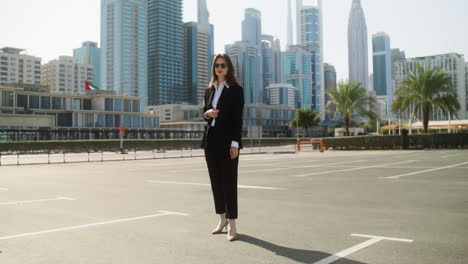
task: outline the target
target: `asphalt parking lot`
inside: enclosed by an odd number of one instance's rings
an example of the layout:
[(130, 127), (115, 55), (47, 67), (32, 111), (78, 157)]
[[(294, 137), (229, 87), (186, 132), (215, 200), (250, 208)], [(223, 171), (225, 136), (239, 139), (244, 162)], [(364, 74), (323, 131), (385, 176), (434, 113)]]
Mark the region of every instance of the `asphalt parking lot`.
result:
[(237, 224), (239, 240), (228, 243), (225, 234), (210, 235), (217, 222), (204, 157), (197, 157), (59, 164), (0, 166), (0, 263), (68, 263), (257, 263), (334, 263), (338, 264), (445, 263), (468, 263), (468, 150), (427, 150), (423, 151), (328, 151), (324, 153), (306, 151), (294, 154), (271, 154), (241, 155), (239, 178), (239, 218)]

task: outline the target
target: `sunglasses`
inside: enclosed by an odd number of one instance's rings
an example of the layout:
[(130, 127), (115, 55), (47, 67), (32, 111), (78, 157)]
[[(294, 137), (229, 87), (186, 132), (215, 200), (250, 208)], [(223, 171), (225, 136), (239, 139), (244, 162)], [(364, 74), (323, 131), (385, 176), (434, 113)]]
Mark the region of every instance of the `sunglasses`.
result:
[(217, 63), (216, 63), (216, 64), (214, 65), (216, 69), (217, 68), (222, 67), (220, 68), (224, 69), (228, 66), (224, 63), (219, 64)]

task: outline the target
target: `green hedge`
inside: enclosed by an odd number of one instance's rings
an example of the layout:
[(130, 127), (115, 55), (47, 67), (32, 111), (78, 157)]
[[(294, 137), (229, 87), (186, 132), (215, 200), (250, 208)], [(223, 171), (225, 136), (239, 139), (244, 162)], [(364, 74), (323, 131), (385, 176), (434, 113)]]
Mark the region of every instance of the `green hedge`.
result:
[(380, 149), (403, 149), (407, 148), (411, 149), (434, 148), (468, 148), (468, 133), (454, 133), (450, 134), (424, 134), (403, 136), (395, 135), (373, 136), (340, 137), (334, 138), (324, 138), (323, 141), (326, 149), (343, 150)]
[[(69, 152), (108, 151), (116, 151), (120, 149), (120, 140), (73, 140), (71, 141), (36, 141), (14, 142), (0, 142), (0, 153), (18, 153)], [(164, 150), (179, 149), (196, 149), (200, 148), (201, 140), (185, 139), (187, 140), (177, 139), (172, 140), (168, 139), (162, 139), (158, 140), (124, 140), (124, 149), (131, 150), (135, 149), (139, 150), (166, 149)], [(259, 141), (262, 147), (269, 146), (274, 146), (291, 144), (295, 144), (295, 139), (289, 138), (263, 138)], [(245, 147), (250, 147), (251, 143), (254, 147), (258, 146), (258, 139), (243, 139), (243, 143)]]
[[(362, 136), (350, 137), (322, 138), (326, 149), (343, 150), (386, 149), (400, 149), (405, 148), (405, 143), (409, 149), (436, 148), (468, 148), (468, 133), (454, 133), (450, 134), (433, 134), (411, 135), (405, 136), (394, 135), (380, 136)], [(120, 140), (76, 140), (72, 141), (38, 141), (16, 142), (0, 142), (0, 153), (24, 153), (71, 152), (118, 151), (120, 148)], [(199, 149), (201, 141), (190, 139), (176, 139), (172, 140), (168, 139), (162, 139), (158, 140), (124, 140), (124, 149), (129, 150), (150, 150), (155, 149), (159, 150), (163, 149), (167, 150), (176, 149)], [(251, 139), (247, 138), (242, 140), (244, 147), (258, 147), (260, 143), (261, 147), (289, 145), (296, 144), (296, 138), (268, 138), (256, 139)]]

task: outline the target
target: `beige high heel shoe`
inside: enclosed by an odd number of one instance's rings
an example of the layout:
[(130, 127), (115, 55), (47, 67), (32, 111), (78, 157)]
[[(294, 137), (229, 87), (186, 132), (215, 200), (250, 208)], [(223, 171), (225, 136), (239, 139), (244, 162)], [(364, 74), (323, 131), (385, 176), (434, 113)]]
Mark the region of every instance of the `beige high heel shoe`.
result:
[(228, 220), (226, 219), (225, 219), (225, 223), (223, 224), (219, 223), (217, 228), (212, 231), (212, 234), (219, 234), (223, 232), (224, 228), (226, 228), (228, 224)]
[(238, 237), (237, 236), (235, 224), (235, 223), (233, 220), (233, 225), (229, 224), (228, 227), (227, 240), (231, 242), (237, 240)]

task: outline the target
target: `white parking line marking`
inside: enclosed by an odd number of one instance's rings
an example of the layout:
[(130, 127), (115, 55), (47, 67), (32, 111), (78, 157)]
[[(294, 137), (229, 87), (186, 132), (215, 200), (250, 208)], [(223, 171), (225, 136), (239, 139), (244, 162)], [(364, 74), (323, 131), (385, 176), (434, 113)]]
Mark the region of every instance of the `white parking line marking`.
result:
[(457, 151), (458, 150), (450, 150), (441, 152), (442, 153), (449, 153)]
[(96, 223), (82, 225), (76, 226), (67, 227), (55, 229), (36, 232), (21, 234), (2, 237), (0, 237), (0, 240), (12, 239), (13, 238), (24, 237), (38, 235), (42, 234), (58, 232), (63, 231), (79, 229), (97, 226), (102, 225), (118, 223), (138, 220), (157, 217), (161, 216), (172, 215), (188, 216), (189, 214), (167, 211), (161, 211), (160, 209), (159, 214), (158, 214), (143, 216), (115, 220)]
[(320, 172), (307, 174), (297, 175), (291, 175), (294, 177), (302, 177), (316, 175), (333, 173), (338, 172), (350, 171), (357, 170), (372, 168), (382, 167), (386, 166), (402, 164), (407, 163), (415, 162), (417, 160), (411, 160), (407, 161), (401, 162), (396, 163), (384, 164), (369, 166), (360, 167), (348, 169), (337, 170)]
[(315, 264), (328, 264), (333, 262), (344, 257), (362, 249), (370, 246), (383, 240), (388, 240), (402, 242), (406, 242), (410, 243), (414, 241), (413, 240), (397, 238), (386, 237), (378, 236), (367, 235), (357, 234), (352, 234), (351, 236), (365, 237), (370, 239), (352, 247), (344, 250), (328, 257), (324, 259), (314, 263)]
[(8, 189), (6, 188), (0, 188), (0, 191), (8, 191)]
[[(299, 168), (312, 168), (326, 165), (345, 164), (361, 162), (367, 161), (365, 160), (357, 160), (355, 161), (345, 162), (329, 163), (323, 164), (319, 164), (304, 166), (291, 166), (283, 168), (268, 169), (256, 170), (246, 171), (242, 171), (242, 173), (261, 172), (269, 171), (286, 170), (294, 169)], [(316, 160), (309, 160), (312, 161), (318, 161)]]
[[(240, 169), (252, 167), (265, 166), (270, 166), (273, 164), (271, 163), (258, 163), (262, 161), (263, 160), (257, 160), (260, 161), (255, 164), (250, 165), (242, 165), (244, 164), (246, 163), (242, 162), (240, 166), (239, 164)], [(298, 161), (286, 163), (272, 163), (276, 166), (287, 166), (292, 167), (289, 165), (297, 163), (301, 163), (301, 164), (314, 161), (319, 161), (317, 160), (305, 160), (303, 161)], [(200, 169), (180, 170), (171, 170), (167, 172), (171, 173), (187, 172), (202, 171), (207, 171), (206, 164), (202, 164), (205, 168)], [(246, 171), (249, 172), (268, 171), (281, 170), (281, 169), (263, 169), (265, 170)], [(244, 161), (242, 160), (241, 160), (239, 161)], [(287, 169), (285, 168), (284, 168), (283, 169)]]
[(456, 154), (452, 155), (449, 155), (441, 156), (441, 158), (446, 158), (460, 156), (464, 156), (464, 154)]
[(71, 201), (76, 200), (76, 199), (65, 197), (55, 197), (57, 198), (42, 199), (36, 200), (18, 201), (10, 202), (0, 203), (0, 205), (13, 205), (17, 204), (32, 203), (43, 202), (50, 201), (67, 200)]
[(398, 178), (409, 176), (423, 173), (428, 172), (440, 170), (444, 169), (451, 168), (459, 166), (466, 164), (468, 164), (468, 160), (467, 162), (460, 163), (452, 165), (442, 167), (431, 169), (420, 171), (404, 174), (397, 175), (388, 177), (381, 177), (379, 178), (386, 179), (400, 179)]
[[(153, 183), (169, 184), (184, 185), (188, 185), (207, 186), (211, 186), (210, 184), (198, 183), (184, 182), (180, 182), (162, 181), (148, 181), (146, 182)], [(238, 185), (238, 188), (249, 189), (255, 189), (274, 190), (286, 190), (288, 189), (282, 188), (270, 187), (258, 186), (242, 185)]]

